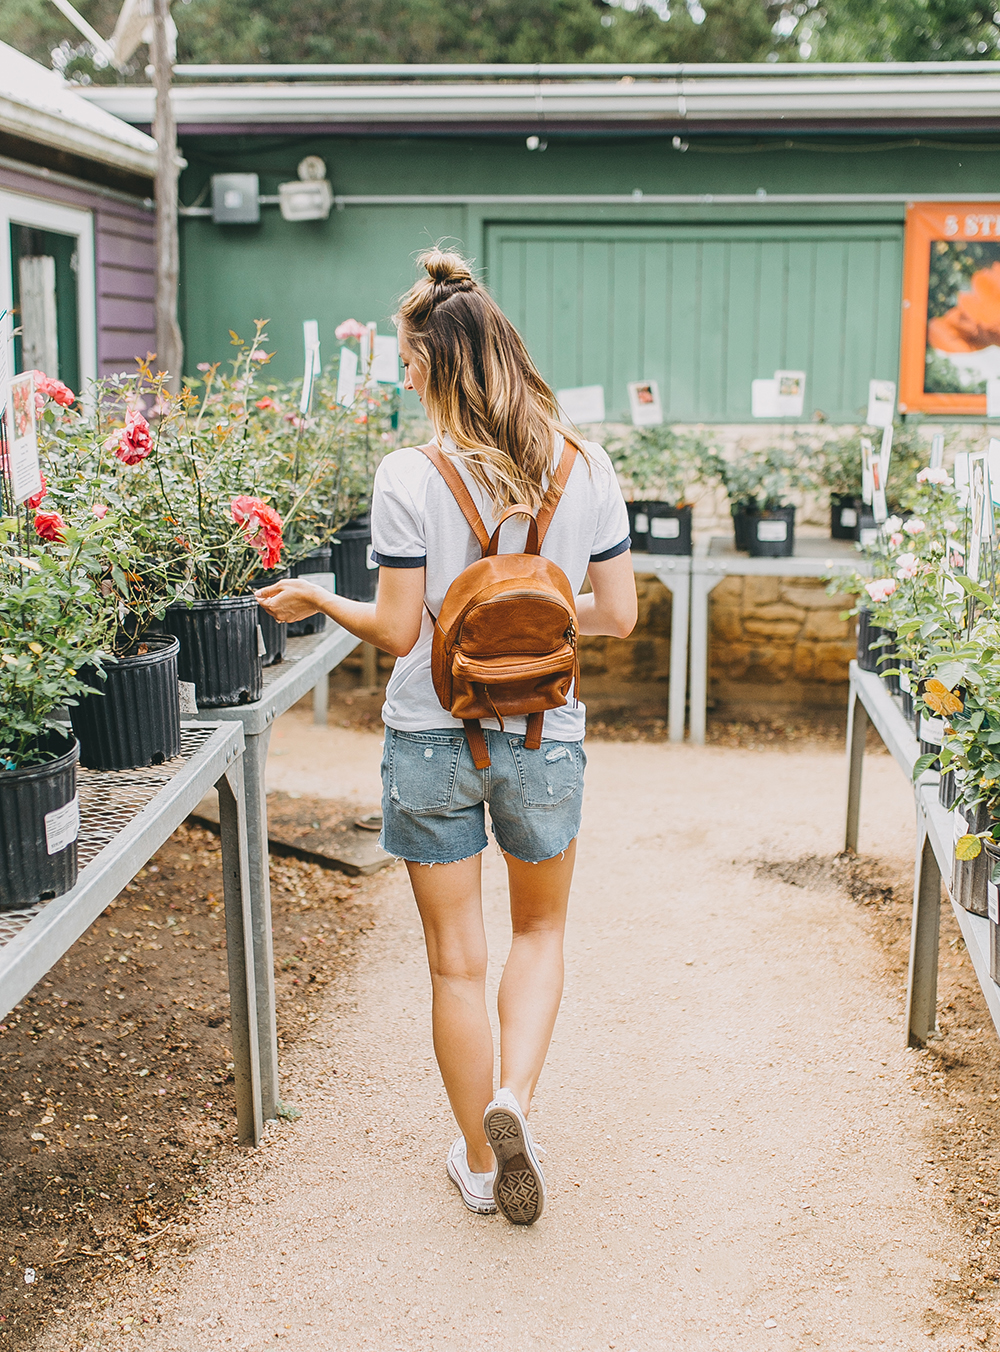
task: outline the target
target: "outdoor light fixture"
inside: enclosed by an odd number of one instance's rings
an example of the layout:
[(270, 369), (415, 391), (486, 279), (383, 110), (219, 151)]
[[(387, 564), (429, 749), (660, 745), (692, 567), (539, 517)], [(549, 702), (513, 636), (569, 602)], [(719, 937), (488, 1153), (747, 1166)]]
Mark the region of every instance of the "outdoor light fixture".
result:
[(536, 135), (532, 135), (526, 138), (526, 148), (530, 151), (544, 151), (547, 147), (547, 142), (541, 139)]
[(322, 157), (311, 155), (301, 160), (297, 167), (298, 179), (280, 184), (277, 195), (260, 195), (259, 176), (254, 173), (213, 174), (211, 181), (211, 208), (197, 206), (180, 209), (183, 215), (210, 215), (216, 224), (255, 224), (260, 222), (260, 205), (279, 205), (284, 220), (293, 221), (321, 220), (328, 218), (333, 202), (333, 192)]
[(326, 219), (329, 215), (333, 202), (332, 187), (327, 177), (326, 164), (320, 156), (310, 155), (302, 159), (297, 166), (298, 180), (279, 185), (279, 200), (282, 217), (289, 221), (304, 221)]

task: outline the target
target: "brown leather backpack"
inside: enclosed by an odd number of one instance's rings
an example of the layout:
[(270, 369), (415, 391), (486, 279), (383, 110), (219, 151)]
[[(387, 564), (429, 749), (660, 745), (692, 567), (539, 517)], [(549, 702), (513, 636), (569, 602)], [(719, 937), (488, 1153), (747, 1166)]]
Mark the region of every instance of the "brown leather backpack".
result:
[[(528, 715), (524, 746), (532, 751), (540, 748), (545, 711), (566, 705), (570, 689), (579, 679), (575, 597), (565, 572), (538, 552), (569, 477), (578, 448), (567, 440), (555, 475), (536, 515), (528, 507), (511, 507), (503, 513), (491, 538), (457, 469), (435, 444), (420, 448), (446, 481), (482, 548), (483, 557), (466, 568), (450, 585), (435, 621), (432, 646), (432, 680), (442, 706), (463, 722), (476, 769), (484, 769), (492, 763), (479, 719), (494, 716), (504, 728), (504, 716)], [(497, 554), (502, 523), (516, 514), (530, 517), (525, 553)]]

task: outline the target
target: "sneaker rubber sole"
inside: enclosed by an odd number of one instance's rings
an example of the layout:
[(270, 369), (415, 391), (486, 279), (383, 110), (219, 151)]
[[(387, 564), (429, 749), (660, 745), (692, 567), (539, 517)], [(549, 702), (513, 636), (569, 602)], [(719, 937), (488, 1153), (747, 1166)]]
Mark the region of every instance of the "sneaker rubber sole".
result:
[(498, 1208), (513, 1224), (530, 1225), (542, 1215), (545, 1199), (545, 1186), (541, 1170), (518, 1116), (501, 1105), (487, 1110), (484, 1120), (484, 1128), (497, 1160), (497, 1169), (493, 1187), (493, 1194)]
[(458, 1189), (463, 1202), (467, 1208), (477, 1214), (494, 1214), (497, 1208), (495, 1201), (489, 1201), (478, 1199), (467, 1191), (462, 1181), (449, 1158), (446, 1165), (449, 1178)]

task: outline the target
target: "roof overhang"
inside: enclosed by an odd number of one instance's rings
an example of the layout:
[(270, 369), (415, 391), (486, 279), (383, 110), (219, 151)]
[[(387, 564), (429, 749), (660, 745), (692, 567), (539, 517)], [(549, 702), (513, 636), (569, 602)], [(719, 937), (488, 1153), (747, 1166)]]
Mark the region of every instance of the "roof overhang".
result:
[[(319, 78), (300, 78), (310, 67), (218, 67), (228, 79), (208, 81), (213, 67), (179, 67), (173, 98), (178, 129), (190, 134), (260, 131), (412, 132), (563, 131), (765, 132), (944, 128), (979, 132), (1000, 126), (1000, 65), (967, 62), (861, 66), (786, 65), (679, 67), (510, 67), (510, 77), (500, 78), (499, 67), (425, 67), (316, 67)], [(148, 125), (153, 116), (153, 90), (147, 86), (91, 87), (80, 91), (88, 101), (130, 123)]]
[(0, 128), (9, 136), (65, 153), (83, 161), (89, 161), (150, 179), (156, 174), (156, 144), (153, 139), (102, 107), (80, 97), (80, 92), (67, 87), (60, 76), (7, 45), (0, 42)]

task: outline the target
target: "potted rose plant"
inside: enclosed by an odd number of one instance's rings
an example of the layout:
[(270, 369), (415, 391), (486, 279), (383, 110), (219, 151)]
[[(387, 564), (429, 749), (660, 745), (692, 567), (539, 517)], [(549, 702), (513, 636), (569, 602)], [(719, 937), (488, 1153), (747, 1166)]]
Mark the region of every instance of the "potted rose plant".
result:
[(692, 504), (686, 500), (686, 491), (701, 475), (706, 449), (697, 437), (680, 433), (667, 426), (652, 426), (633, 430), (609, 448), (611, 459), (627, 494), (630, 532), (634, 551), (656, 554), (690, 555), (692, 548)]

